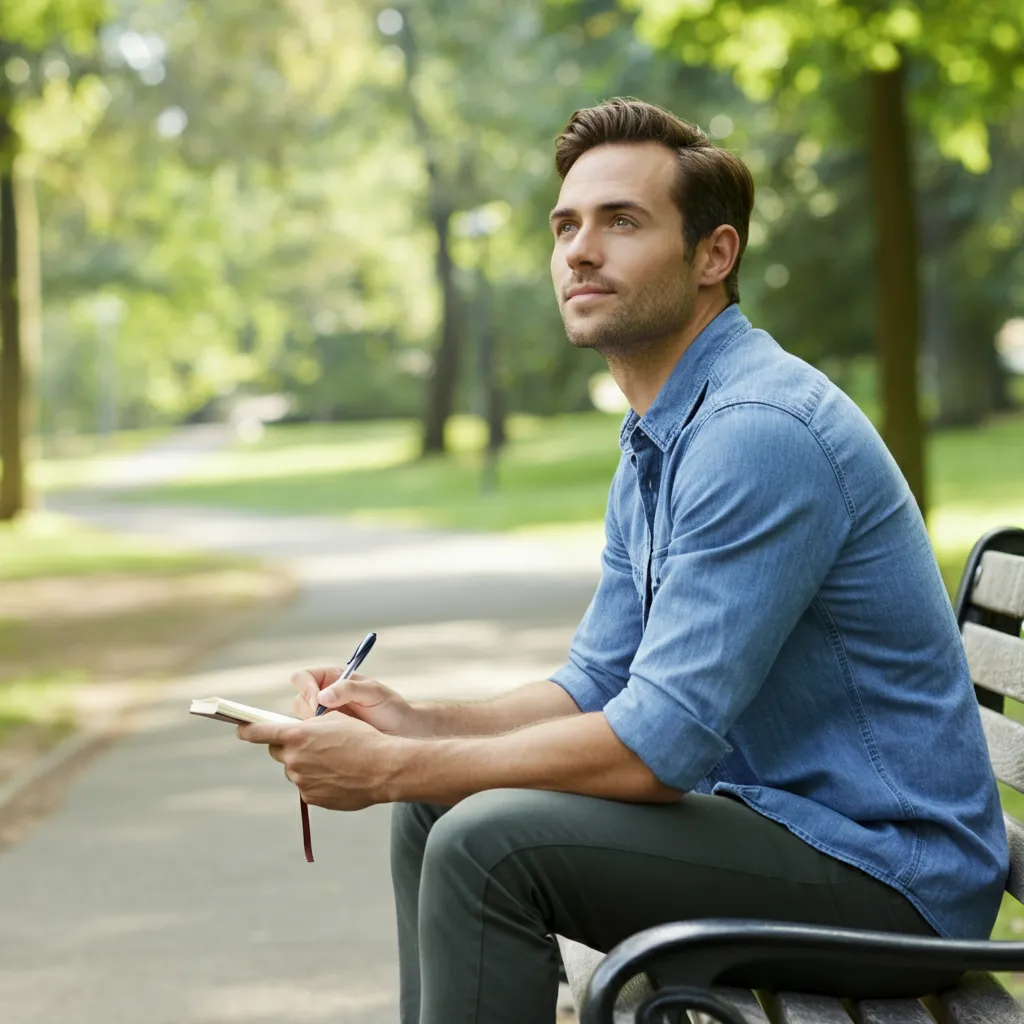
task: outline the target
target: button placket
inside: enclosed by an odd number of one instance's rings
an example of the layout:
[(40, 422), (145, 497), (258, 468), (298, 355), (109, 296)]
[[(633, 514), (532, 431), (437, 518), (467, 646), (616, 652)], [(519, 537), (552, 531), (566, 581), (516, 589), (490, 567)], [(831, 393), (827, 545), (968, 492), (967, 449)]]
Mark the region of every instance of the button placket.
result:
[(646, 556), (644, 560), (644, 577), (643, 620), (645, 627), (653, 599), (653, 583), (652, 576), (656, 505), (660, 474), (660, 451), (644, 439), (642, 446), (638, 444), (639, 456), (634, 451), (633, 460), (637, 476), (638, 491), (644, 511), (647, 530)]

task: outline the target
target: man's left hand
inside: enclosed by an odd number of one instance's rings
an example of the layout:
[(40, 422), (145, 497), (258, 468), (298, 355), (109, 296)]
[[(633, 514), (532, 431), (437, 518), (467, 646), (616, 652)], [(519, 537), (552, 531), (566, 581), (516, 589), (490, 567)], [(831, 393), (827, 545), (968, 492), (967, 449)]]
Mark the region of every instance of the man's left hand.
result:
[(387, 792), (392, 770), (394, 739), (379, 732), (370, 725), (343, 714), (332, 713), (291, 724), (248, 724), (237, 727), (238, 737), (252, 743), (267, 745), (271, 757), (283, 765), (286, 777), (294, 783), (306, 803), (336, 810), (357, 810), (390, 800)]

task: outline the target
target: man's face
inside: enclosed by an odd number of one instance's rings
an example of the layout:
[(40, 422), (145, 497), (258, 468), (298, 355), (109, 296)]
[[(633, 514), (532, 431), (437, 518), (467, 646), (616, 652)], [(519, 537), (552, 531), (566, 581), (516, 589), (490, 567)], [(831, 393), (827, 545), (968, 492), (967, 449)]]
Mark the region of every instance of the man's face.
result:
[(565, 177), (551, 221), (555, 241), (551, 263), (553, 282), (567, 336), (573, 345), (623, 355), (679, 331), (690, 317), (697, 292), (691, 265), (686, 260), (681, 216), (672, 195), (677, 173), (676, 155), (668, 148), (656, 143), (601, 145), (582, 154)]

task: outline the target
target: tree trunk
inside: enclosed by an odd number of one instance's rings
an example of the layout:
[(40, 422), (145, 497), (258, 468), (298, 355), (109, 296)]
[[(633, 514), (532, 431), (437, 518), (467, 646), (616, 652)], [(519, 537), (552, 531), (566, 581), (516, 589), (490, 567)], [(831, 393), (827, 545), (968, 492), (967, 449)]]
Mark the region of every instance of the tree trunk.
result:
[(445, 425), (453, 411), (462, 338), (461, 312), (450, 251), (450, 224), (453, 207), (437, 157), (439, 141), (432, 133), (421, 108), (414, 84), (418, 69), (417, 40), (412, 28), (410, 6), (402, 7), (402, 28), (398, 38), (405, 57), (406, 71), (404, 82), (405, 99), (415, 137), (423, 153), (429, 186), (430, 215), (437, 240), (436, 275), (442, 294), (442, 315), (441, 338), (435, 355), (433, 371), (428, 383), (428, 393), (423, 416), (422, 455), (445, 452)]
[(961, 323), (954, 322), (948, 326), (936, 351), (936, 377), (938, 396), (938, 414), (933, 424), (940, 428), (977, 426), (986, 420), (992, 408), (992, 391), (989, 370), (984, 361), (984, 347), (991, 344), (987, 337), (978, 337), (977, 327), (966, 327)]
[(869, 149), (876, 241), (876, 336), (883, 421), (882, 436), (903, 473), (923, 514), (926, 510), (923, 435), (918, 392), (919, 304), (917, 231), (908, 130), (904, 100), (904, 68), (867, 74), (870, 99), (870, 136)]
[(984, 361), (989, 390), (989, 397), (992, 410), (997, 413), (1015, 411), (1017, 407), (1010, 389), (1010, 374), (1000, 360), (994, 344), (988, 346), (984, 351)]
[[(18, 287), (22, 373), (22, 447), (24, 463), (30, 466), (40, 455), (41, 434), (38, 383), (42, 352), (42, 279), (39, 216), (34, 177), (26, 156), (22, 154), (14, 164), (14, 197), (18, 238)], [(25, 484), (25, 507), (35, 505), (32, 489)]]
[(479, 310), (478, 322), (479, 342), (479, 378), (483, 409), (488, 431), (488, 436), (484, 457), (483, 490), (489, 492), (497, 487), (499, 457), (507, 439), (506, 426), (506, 398), (503, 386), (501, 361), (494, 319), (494, 293), (487, 272), (487, 259), (485, 255), (478, 273), (477, 291)]
[(0, 481), (0, 520), (12, 520), (23, 510), (25, 503), (25, 489), (23, 456), (24, 390), (21, 352), (18, 267), (19, 259), (14, 177), (14, 163), (17, 147), (17, 140), (5, 106), (0, 97), (0, 460), (3, 466)]
[(974, 425), (983, 421), (990, 408), (988, 385), (984, 369), (979, 360), (979, 342), (985, 328), (958, 314), (949, 282), (957, 272), (949, 254), (959, 240), (959, 236), (950, 237), (949, 226), (943, 207), (944, 197), (939, 196), (929, 205), (933, 208), (921, 218), (921, 239), (925, 249), (920, 262), (921, 274), (923, 323), (922, 328), (922, 348), (928, 359), (928, 380), (937, 402), (937, 413), (932, 426), (939, 428)]
[(436, 273), (442, 292), (442, 319), (441, 338), (435, 356), (433, 370), (428, 383), (428, 393), (423, 423), (422, 455), (445, 452), (445, 425), (453, 410), (458, 373), (462, 334), (460, 303), (455, 278), (455, 271), (450, 252), (450, 210), (438, 208), (433, 213), (433, 223), (437, 238)]

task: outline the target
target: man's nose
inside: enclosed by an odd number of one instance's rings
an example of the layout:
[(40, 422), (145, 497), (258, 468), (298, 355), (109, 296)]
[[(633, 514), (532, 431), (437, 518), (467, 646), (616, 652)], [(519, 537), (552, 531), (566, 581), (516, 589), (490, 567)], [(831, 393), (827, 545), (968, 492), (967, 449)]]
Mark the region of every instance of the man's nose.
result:
[(575, 234), (566, 251), (566, 259), (569, 266), (574, 269), (582, 267), (597, 267), (603, 264), (603, 252), (598, 234), (590, 228), (582, 227)]

